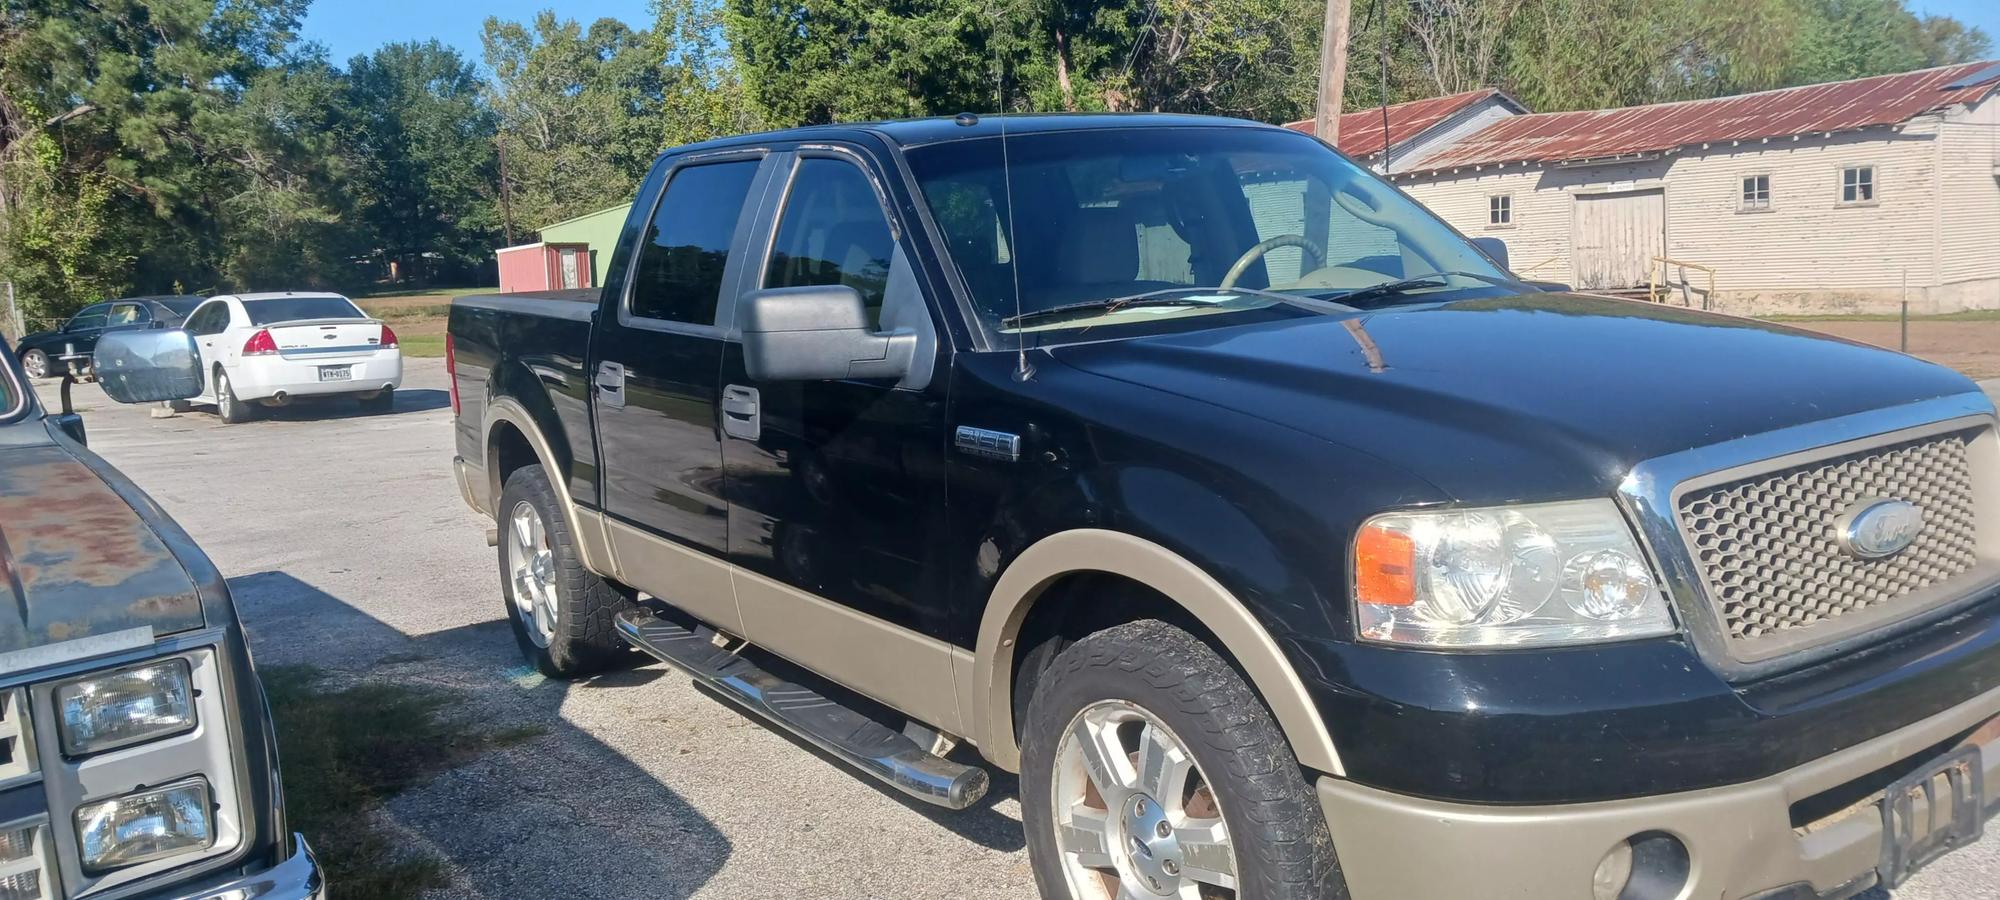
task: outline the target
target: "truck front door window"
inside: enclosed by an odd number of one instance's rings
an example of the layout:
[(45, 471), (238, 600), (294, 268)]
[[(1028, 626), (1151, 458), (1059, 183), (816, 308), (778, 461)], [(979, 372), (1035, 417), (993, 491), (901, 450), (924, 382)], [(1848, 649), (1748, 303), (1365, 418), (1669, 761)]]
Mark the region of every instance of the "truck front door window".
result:
[(684, 167), (674, 173), (661, 198), (646, 235), (633, 276), (630, 313), (637, 317), (700, 325), (713, 324), (731, 240), (759, 162), (753, 159)]
[(763, 282), (765, 287), (844, 285), (857, 289), (868, 311), (871, 325), (879, 327), (895, 242), (873, 188), (862, 171), (850, 163), (826, 158), (807, 158), (800, 162), (780, 220)]

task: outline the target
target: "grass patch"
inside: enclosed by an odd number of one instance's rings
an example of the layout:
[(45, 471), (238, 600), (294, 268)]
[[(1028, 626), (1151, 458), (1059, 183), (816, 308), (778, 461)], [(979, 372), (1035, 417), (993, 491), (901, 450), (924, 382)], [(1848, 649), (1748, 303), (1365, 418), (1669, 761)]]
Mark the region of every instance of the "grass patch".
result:
[(403, 356), (411, 358), (441, 358), (444, 354), (445, 334), (415, 334), (398, 336), (399, 344)]
[(369, 315), (387, 322), (404, 322), (418, 320), (434, 320), (448, 317), (450, 309), (449, 303), (414, 303), (406, 301), (359, 301), (358, 305)]
[[(1888, 313), (1868, 313), (1864, 314), (1796, 315), (1775, 315), (1762, 317), (1774, 321), (1851, 321), (1892, 322), (1901, 319), (1900, 314)], [(1912, 315), (1908, 318), (1913, 322), (1990, 321), (2000, 321), (2000, 310), (1987, 310), (1981, 309), (1931, 315)]]
[(373, 292), (351, 298), (358, 300), (404, 298), (418, 298), (441, 297), (447, 301), (452, 297), (499, 293), (499, 287), (434, 288), (395, 289)]
[(323, 672), (311, 666), (270, 666), (261, 670), (279, 735), (288, 816), (293, 827), (306, 834), (342, 900), (406, 900), (449, 882), (439, 859), (411, 852), (371, 824), (367, 813), (392, 796), (493, 749), (524, 741), (545, 733), (538, 725), (487, 731), (442, 714), (461, 701), (453, 692), (404, 684), (365, 684), (334, 691), (319, 687)]

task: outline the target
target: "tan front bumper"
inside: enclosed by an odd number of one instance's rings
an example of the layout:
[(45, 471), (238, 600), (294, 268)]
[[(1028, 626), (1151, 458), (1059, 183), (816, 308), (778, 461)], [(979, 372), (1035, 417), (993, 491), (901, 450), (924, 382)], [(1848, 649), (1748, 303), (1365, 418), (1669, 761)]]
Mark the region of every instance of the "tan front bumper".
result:
[[(1479, 898), (1592, 899), (1592, 876), (1605, 854), (1631, 835), (1658, 830), (1678, 837), (1689, 849), (1691, 889), (1678, 896), (1734, 900), (1797, 884), (1808, 884), (1816, 895), (1867, 884), (1882, 856), (1882, 823), (1874, 805), (1804, 836), (1791, 826), (1792, 804), (1913, 757), (2000, 714), (2000, 688), (1964, 704), (1894, 732), (1763, 780), (1714, 789), (1609, 802), (1540, 807), (1493, 807), (1441, 802), (1384, 792), (1332, 777), (1321, 778), (1317, 789), (1348, 885), (1357, 900)], [(1985, 813), (2000, 805), (2000, 734), (1990, 727), (1982, 732)]]

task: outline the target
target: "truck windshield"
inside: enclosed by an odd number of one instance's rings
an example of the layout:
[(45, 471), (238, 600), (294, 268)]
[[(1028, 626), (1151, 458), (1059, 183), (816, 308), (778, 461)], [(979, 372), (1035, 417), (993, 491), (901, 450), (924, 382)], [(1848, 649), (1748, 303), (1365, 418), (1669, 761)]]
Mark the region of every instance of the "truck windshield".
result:
[(1422, 207), (1309, 137), (1281, 130), (1232, 127), (1153, 127), (1024, 134), (957, 141), (911, 149), (906, 156), (986, 328), (1001, 334), (1033, 335), (1033, 342), (1072, 339), (1089, 329), (1091, 339), (1498, 294), (1519, 290), (1517, 283)]
[(288, 297), (244, 301), (244, 308), (252, 324), (260, 326), (290, 321), (345, 318), (362, 319), (367, 317), (354, 304), (344, 298), (336, 296), (316, 297)]

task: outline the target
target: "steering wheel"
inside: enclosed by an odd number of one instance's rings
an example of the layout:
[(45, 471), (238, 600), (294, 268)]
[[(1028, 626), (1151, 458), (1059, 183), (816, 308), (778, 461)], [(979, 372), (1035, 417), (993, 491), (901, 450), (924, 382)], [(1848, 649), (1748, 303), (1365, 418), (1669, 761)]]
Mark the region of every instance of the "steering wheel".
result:
[(1219, 291), (1229, 291), (1249, 267), (1271, 250), (1281, 247), (1296, 247), (1311, 255), (1312, 259), (1321, 264), (1313, 269), (1323, 268), (1325, 252), (1319, 245), (1302, 235), (1296, 234), (1282, 234), (1262, 241), (1247, 250), (1230, 268), (1218, 286)]

